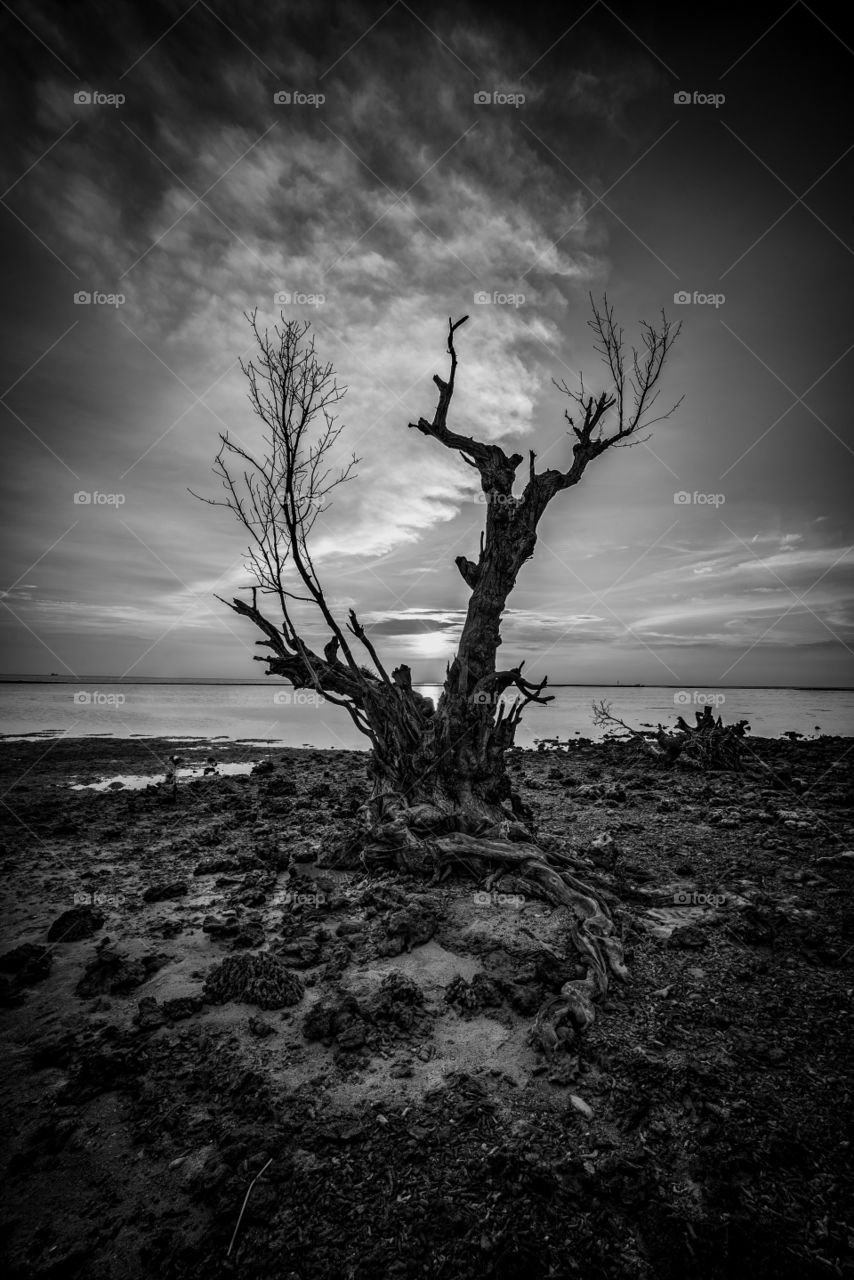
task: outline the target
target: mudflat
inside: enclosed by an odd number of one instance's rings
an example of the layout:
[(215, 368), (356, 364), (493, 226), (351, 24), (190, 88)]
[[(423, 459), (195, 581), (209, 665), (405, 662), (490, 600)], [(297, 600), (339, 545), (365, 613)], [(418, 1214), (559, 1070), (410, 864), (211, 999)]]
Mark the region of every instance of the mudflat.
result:
[[(323, 862), (349, 840), (367, 789), (366, 754), (195, 740), (57, 739), (0, 742), (4, 899), (2, 978), (6, 1189), (2, 1208), (8, 1272), (16, 1278), (295, 1278), (468, 1277), (817, 1277), (851, 1275), (850, 993), (854, 960), (854, 740), (747, 740), (746, 767), (734, 775), (659, 766), (619, 742), (577, 743), (565, 751), (512, 752), (512, 772), (545, 846), (572, 851), (610, 907), (624, 940), (629, 982), (614, 983), (583, 1038), (546, 1055), (527, 1041), (537, 1008), (578, 972), (565, 909), (453, 877), (436, 884), (399, 874), (331, 870)], [(163, 781), (176, 754), (179, 782)]]

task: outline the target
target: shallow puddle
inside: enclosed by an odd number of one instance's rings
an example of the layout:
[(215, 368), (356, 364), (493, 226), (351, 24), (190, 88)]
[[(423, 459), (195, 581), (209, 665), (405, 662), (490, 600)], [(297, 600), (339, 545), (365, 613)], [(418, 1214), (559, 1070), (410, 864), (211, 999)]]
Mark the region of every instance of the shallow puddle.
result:
[[(164, 784), (164, 773), (147, 775), (131, 774), (119, 774), (103, 778), (91, 783), (72, 783), (70, 789), (100, 791), (124, 789), (131, 790), (143, 789), (151, 785)], [(220, 763), (207, 777), (248, 775), (258, 762)], [(193, 768), (182, 768), (177, 770), (177, 781), (183, 782), (204, 777), (204, 765)]]

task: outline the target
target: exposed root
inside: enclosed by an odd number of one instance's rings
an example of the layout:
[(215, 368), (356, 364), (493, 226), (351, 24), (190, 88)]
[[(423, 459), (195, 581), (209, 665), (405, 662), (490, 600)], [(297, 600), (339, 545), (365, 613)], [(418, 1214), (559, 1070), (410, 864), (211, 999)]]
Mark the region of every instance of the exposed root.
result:
[(514, 842), (506, 838), (478, 837), (458, 831), (430, 836), (423, 831), (423, 811), (419, 816), (417, 836), (404, 811), (399, 812), (392, 821), (371, 833), (361, 855), (365, 865), (391, 864), (411, 874), (432, 874), (434, 883), (455, 871), (505, 892), (523, 893), (571, 910), (570, 940), (586, 969), (585, 977), (567, 982), (541, 1009), (529, 1033), (533, 1044), (552, 1053), (595, 1020), (594, 1004), (606, 995), (611, 975), (623, 981), (628, 977), (622, 946), (607, 904), (572, 870), (572, 860), (565, 855), (548, 853), (531, 843)]
[(523, 893), (569, 908), (575, 918), (570, 927), (570, 939), (586, 968), (586, 977), (566, 982), (558, 995), (543, 1005), (531, 1030), (531, 1041), (550, 1053), (558, 1048), (573, 1030), (581, 1032), (594, 1020), (594, 1003), (607, 993), (610, 973), (624, 981), (628, 975), (624, 964), (622, 947), (607, 905), (600, 901), (593, 890), (564, 867), (550, 865), (550, 855), (532, 844), (519, 844), (498, 840), (481, 840), (456, 833), (431, 842), (440, 860), (449, 859), (454, 865), (467, 865), (484, 871), (490, 863), (499, 863), (498, 880), (493, 874), (491, 882), (501, 888)]

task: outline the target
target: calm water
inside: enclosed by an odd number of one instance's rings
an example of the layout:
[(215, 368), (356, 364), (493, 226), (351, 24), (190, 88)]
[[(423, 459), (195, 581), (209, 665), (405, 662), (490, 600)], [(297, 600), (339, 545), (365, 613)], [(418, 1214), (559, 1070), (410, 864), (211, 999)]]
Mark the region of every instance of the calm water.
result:
[[(51, 735), (163, 736), (238, 739), (271, 739), (292, 746), (363, 748), (367, 744), (342, 709), (317, 700), (316, 695), (279, 686), (92, 683), (79, 686), (68, 684), (0, 683), (0, 733), (16, 736)], [(811, 736), (819, 725), (822, 733), (854, 736), (854, 691), (775, 689), (680, 690), (671, 688), (591, 687), (574, 686), (554, 689), (555, 701), (546, 707), (530, 706), (517, 735), (518, 744), (529, 747), (538, 738), (602, 737), (592, 722), (591, 702), (604, 698), (611, 703), (613, 713), (636, 727), (656, 723), (672, 724), (680, 712), (693, 724), (693, 711), (702, 707), (704, 699), (725, 699), (717, 706), (726, 722), (747, 718), (755, 735), (775, 737), (791, 729)], [(439, 691), (437, 686), (421, 686), (422, 692), (436, 699)]]

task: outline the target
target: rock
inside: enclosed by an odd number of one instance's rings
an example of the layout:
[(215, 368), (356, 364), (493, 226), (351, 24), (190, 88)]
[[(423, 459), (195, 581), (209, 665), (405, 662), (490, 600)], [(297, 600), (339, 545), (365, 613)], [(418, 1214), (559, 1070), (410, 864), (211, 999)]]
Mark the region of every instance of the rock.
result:
[(171, 1022), (185, 1020), (202, 1009), (203, 1002), (200, 996), (186, 996), (171, 999), (163, 1002), (162, 1009), (167, 1019)]
[(0, 956), (0, 972), (11, 976), (0, 979), (0, 1004), (13, 1005), (21, 1001), (23, 989), (44, 980), (50, 973), (53, 958), (49, 948), (30, 943), (26, 943)]
[(248, 1026), (251, 1033), (258, 1038), (266, 1038), (276, 1034), (276, 1029), (271, 1025), (254, 1016), (249, 1019)]
[(89, 998), (103, 994), (118, 995), (125, 994), (147, 981), (166, 961), (166, 957), (152, 954), (136, 959), (130, 959), (125, 953), (120, 953), (106, 941), (100, 945), (86, 967), (83, 975), (75, 988), (76, 994), (82, 998)]
[(236, 937), (239, 930), (239, 923), (236, 913), (230, 912), (221, 916), (209, 915), (204, 918), (202, 925), (202, 931), (215, 940), (225, 940)]
[(91, 905), (78, 905), (61, 914), (50, 926), (47, 936), (48, 942), (72, 942), (87, 938), (100, 931), (105, 923), (105, 916)]
[(461, 975), (455, 976), (445, 990), (445, 1001), (462, 1014), (474, 1014), (486, 1007), (494, 1007), (502, 1004), (502, 993), (498, 986), (483, 973), (477, 973), (469, 984)]
[(244, 921), (231, 941), (232, 950), (254, 950), (262, 947), (266, 939), (266, 934), (260, 919), (249, 919)]
[(240, 868), (238, 862), (233, 859), (227, 858), (221, 858), (204, 861), (198, 864), (194, 870), (193, 875), (197, 876), (209, 874), (225, 874), (237, 872)]
[(619, 851), (618, 847), (610, 833), (603, 832), (590, 842), (588, 849), (588, 856), (595, 866), (608, 870), (614, 870)]
[(232, 1001), (254, 1004), (264, 1009), (276, 1009), (297, 1004), (303, 999), (304, 989), (298, 977), (290, 972), (277, 956), (263, 952), (228, 957), (208, 973), (204, 988), (205, 998), (211, 1003), (220, 1004)]
[(370, 1007), (371, 1016), (376, 1020), (393, 1024), (403, 1030), (410, 1030), (423, 1010), (424, 1002), (423, 992), (417, 983), (403, 975), (393, 971), (387, 975), (371, 1000)]
[(164, 1013), (155, 998), (149, 996), (141, 999), (138, 1004), (138, 1011), (133, 1020), (134, 1024), (143, 1029), (153, 1029), (163, 1025), (165, 1021)]
[(254, 764), (251, 771), (251, 776), (260, 776), (269, 775), (273, 773), (275, 769), (274, 763), (270, 760), (264, 760)]
[(349, 994), (343, 994), (335, 1001), (318, 1003), (307, 1013), (302, 1026), (303, 1034), (309, 1041), (338, 1039), (339, 1045), (343, 1048), (359, 1048), (365, 1041), (365, 1022), (362, 1009), (355, 998)]
[(180, 920), (172, 919), (164, 919), (154, 925), (157, 935), (167, 939), (173, 938), (184, 932), (184, 925)]
[(428, 941), (434, 934), (436, 927), (436, 918), (430, 909), (414, 902), (412, 905), (390, 913), (386, 925), (387, 937), (378, 941), (377, 948), (380, 955), (398, 955)]
[(340, 1049), (351, 1052), (360, 1048), (364, 1045), (366, 1038), (364, 1023), (354, 1021), (337, 1035), (337, 1043)]
[(287, 963), (297, 968), (306, 968), (315, 966), (321, 962), (325, 933), (320, 929), (316, 929), (311, 932), (287, 940), (276, 947), (276, 954), (280, 955)]
[(690, 924), (683, 927), (675, 928), (669, 938), (667, 945), (672, 948), (681, 949), (699, 949), (705, 947), (709, 940), (707, 932), (694, 924)]
[(503, 984), (503, 989), (508, 1001), (513, 1009), (520, 1014), (527, 1016), (535, 1014), (543, 1002), (543, 991), (538, 985), (527, 985), (516, 982), (508, 982)]
[(341, 937), (356, 935), (364, 932), (366, 928), (366, 924), (362, 921), (342, 921), (335, 930), (336, 936)]
[(188, 889), (186, 882), (180, 881), (154, 884), (143, 893), (143, 901), (150, 903), (176, 899), (187, 895)]
[(250, 887), (243, 890), (236, 895), (237, 902), (241, 905), (250, 908), (257, 908), (263, 906), (267, 900), (267, 894), (261, 889), (257, 887)]

